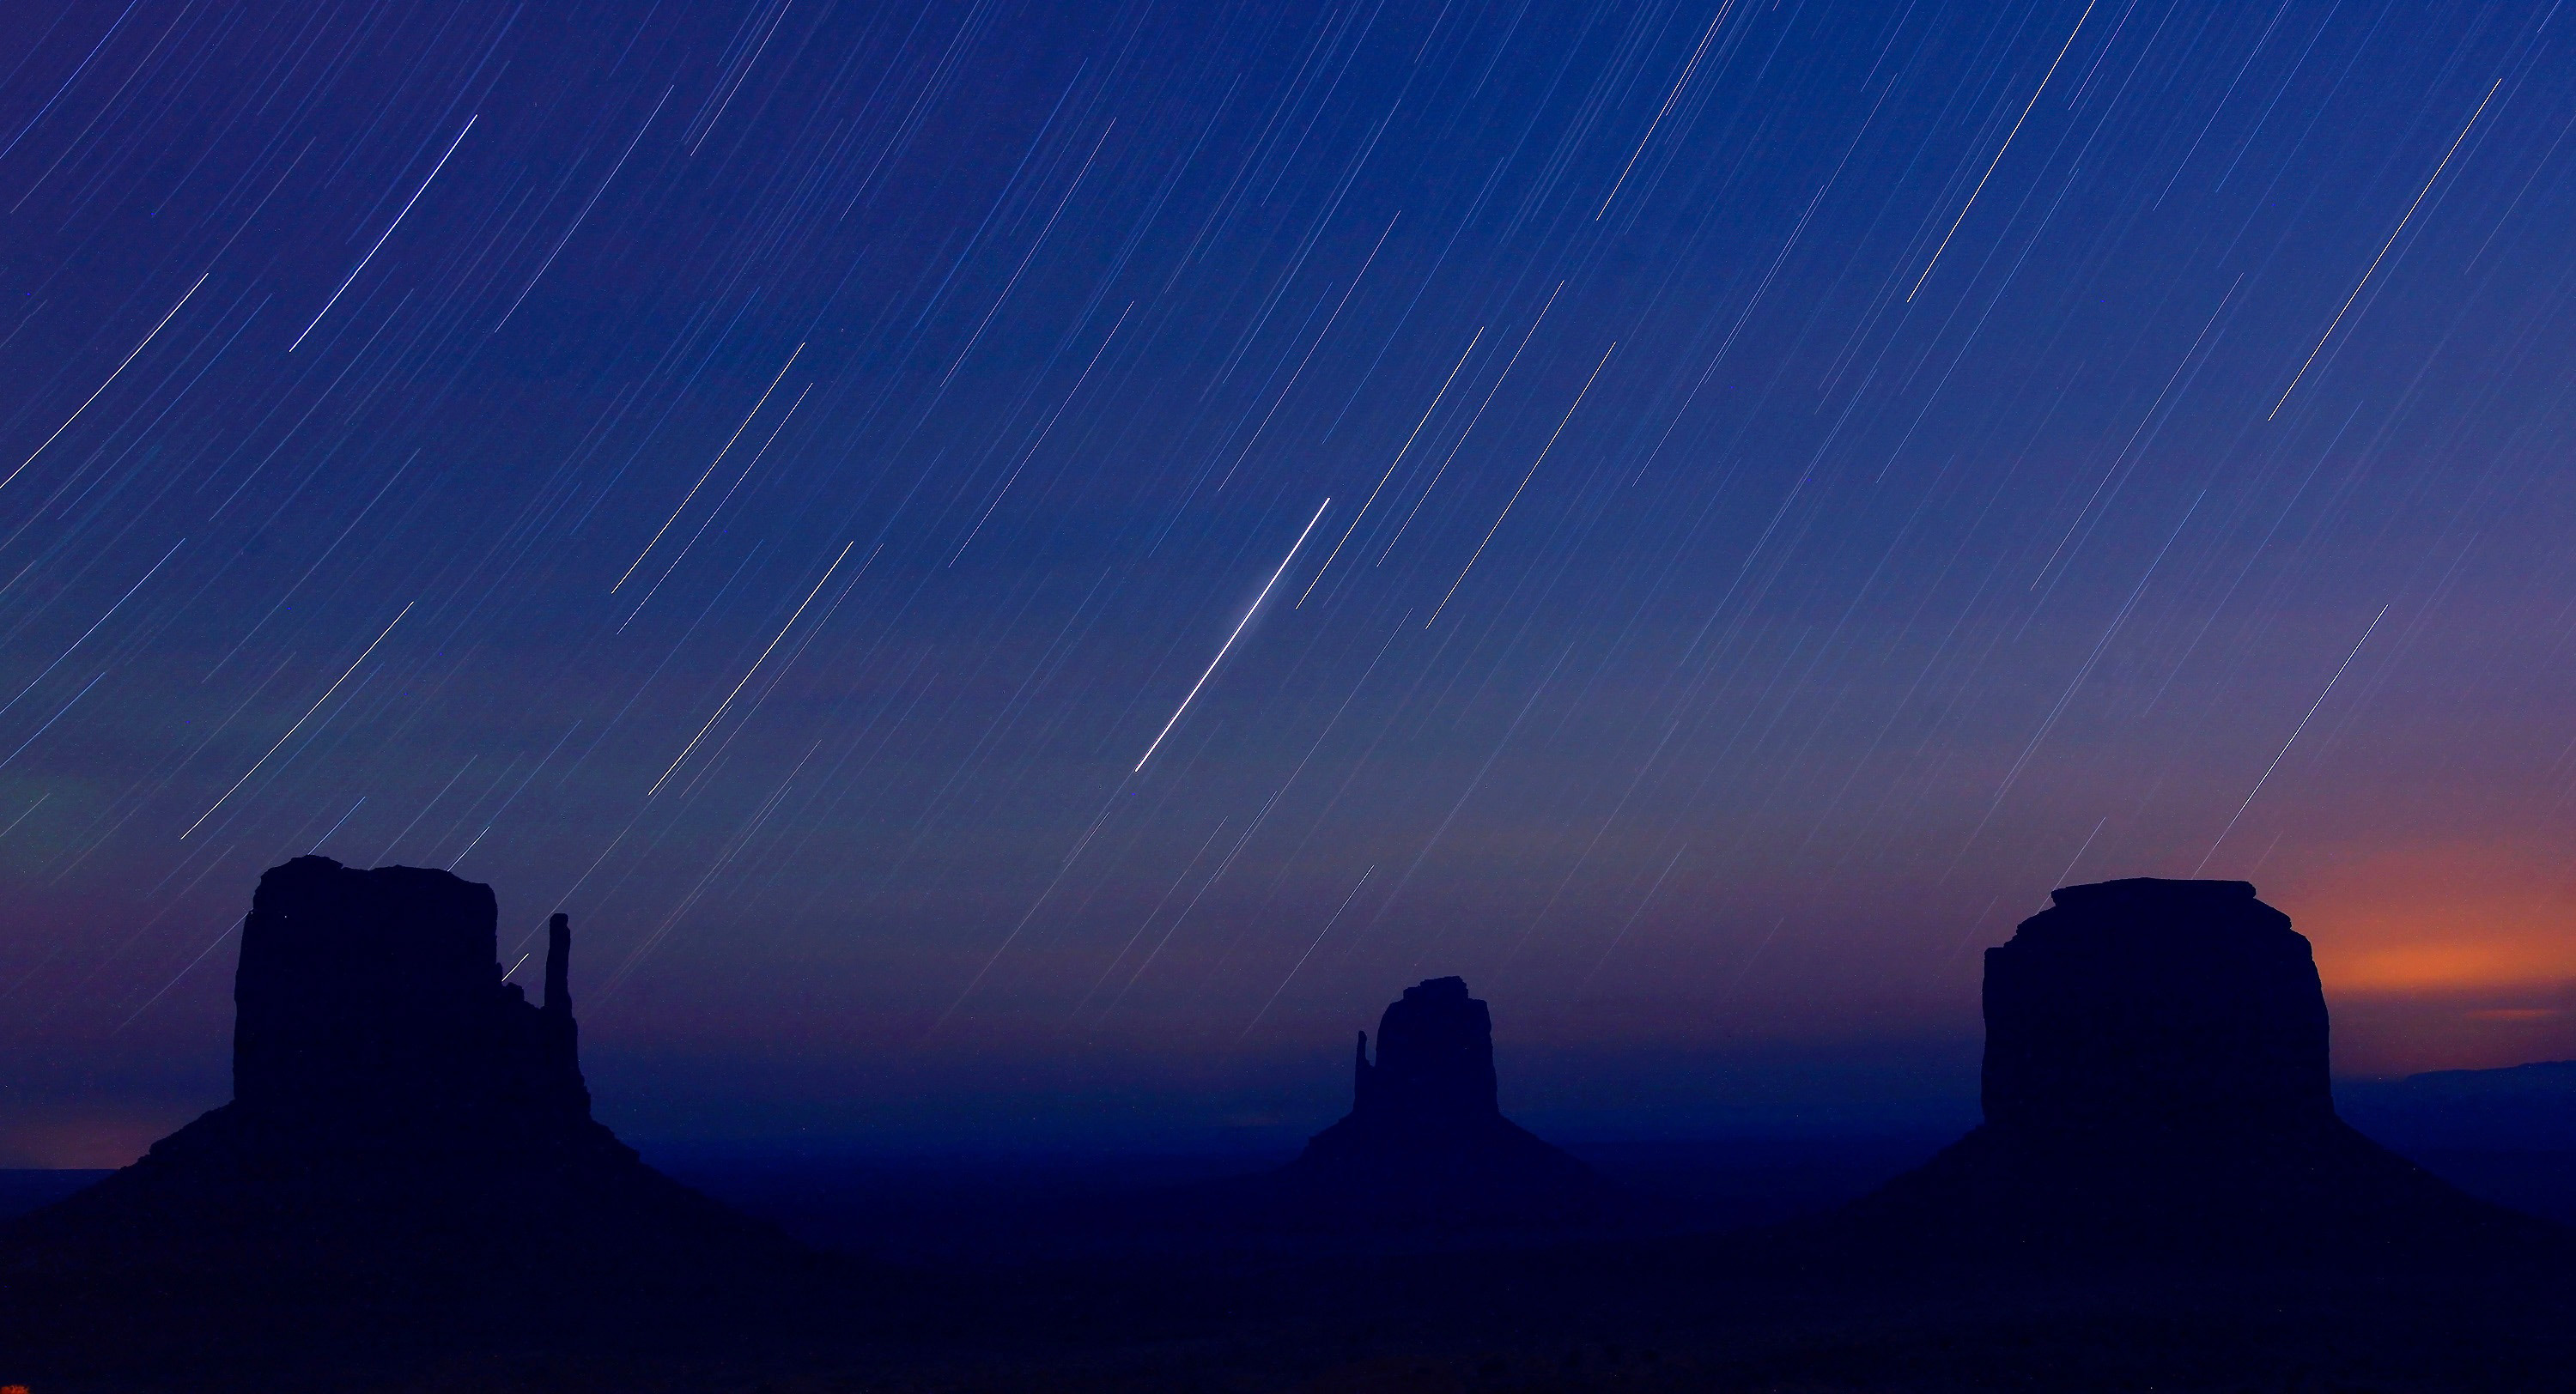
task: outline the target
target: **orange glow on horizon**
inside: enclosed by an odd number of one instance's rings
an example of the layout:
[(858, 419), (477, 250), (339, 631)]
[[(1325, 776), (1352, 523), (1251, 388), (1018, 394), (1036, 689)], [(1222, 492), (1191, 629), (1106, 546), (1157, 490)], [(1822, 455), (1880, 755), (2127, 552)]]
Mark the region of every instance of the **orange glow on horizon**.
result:
[(2335, 847), (2259, 878), (2258, 889), (2311, 940), (2332, 1014), (2335, 1069), (2348, 1077), (2393, 1077), (2431, 1069), (2488, 1068), (2576, 1056), (2576, 881), (2559, 851), (2533, 839), (2509, 838)]
[(2524, 943), (2491, 939), (2390, 945), (2340, 953), (2330, 968), (2320, 968), (2330, 990), (2340, 993), (2408, 993), (2469, 990), (2547, 982), (2566, 976), (2565, 966), (2540, 947)]
[(2505, 843), (2453, 843), (2378, 850), (2295, 872), (2270, 899), (2292, 914), (2297, 928), (2314, 943), (2321, 976), (2329, 996), (2451, 994), (2576, 981), (2576, 892), (2563, 865), (2536, 847)]

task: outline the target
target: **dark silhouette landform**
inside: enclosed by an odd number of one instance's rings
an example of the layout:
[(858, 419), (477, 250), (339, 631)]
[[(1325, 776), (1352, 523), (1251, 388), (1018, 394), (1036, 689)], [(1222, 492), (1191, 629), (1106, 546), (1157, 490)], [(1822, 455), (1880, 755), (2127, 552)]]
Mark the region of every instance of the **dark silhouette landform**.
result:
[(2341, 1110), (2378, 1138), (2403, 1140), (2404, 1144), (2475, 1148), (2576, 1151), (2576, 1059), (2485, 1069), (2424, 1072), (2397, 1079), (2348, 1082), (2337, 1090)]
[[(2347, 1127), (2327, 1089), (2327, 1015), (2307, 942), (2245, 883), (2137, 880), (2067, 888), (1986, 959), (1985, 1122), (1927, 1164), (1827, 1218), (1764, 1230), (1675, 1234), (1625, 1192), (1500, 1114), (1490, 1011), (1455, 977), (1408, 988), (1355, 1057), (1353, 1108), (1284, 1168), (1191, 1191), (1103, 1193), (1069, 1216), (1028, 1208), (998, 1252), (958, 1267), (832, 1263), (648, 1168), (591, 1116), (568, 993), (569, 926), (553, 921), (541, 1005), (502, 980), (491, 890), (434, 870), (349, 868), (307, 856), (265, 874), (244, 929), (236, 986), (235, 1099), (158, 1143), (142, 1161), (0, 1232), (0, 1377), (40, 1388), (325, 1390), (701, 1388), (1104, 1389), (1329, 1388), (1824, 1390), (2372, 1388), (2423, 1394), (2565, 1388), (2576, 1341), (2576, 1278), (2563, 1230), (2468, 1197)], [(2554, 1087), (2551, 1069), (2442, 1089)]]
[(653, 1171), (591, 1115), (567, 983), (571, 935), (565, 915), (551, 917), (542, 1006), (501, 980), (493, 890), (439, 870), (399, 867), (360, 870), (306, 855), (264, 873), (244, 925), (235, 987), (234, 1098), (155, 1144), (143, 1159), (0, 1233), (0, 1279), (20, 1295), (87, 1281), (102, 1306), (133, 1300), (375, 1302), (390, 1308), (468, 1300), (500, 1305), (621, 1302), (756, 1288), (805, 1264), (806, 1254), (783, 1236)]
[(1816, 1237), (1829, 1248), (1984, 1261), (2082, 1262), (2114, 1257), (2192, 1261), (2420, 1264), (2445, 1257), (2496, 1256), (2554, 1246), (2551, 1227), (2470, 1197), (2357, 1132), (2337, 1116), (2329, 1084), (2328, 1016), (2309, 943), (2245, 881), (2132, 879), (2063, 888), (2005, 944), (1985, 952), (1983, 1123), (1932, 1160), (1836, 1215)]
[(2360, 1129), (2478, 1197), (2576, 1228), (2576, 1061), (2558, 1060), (2487, 1069), (2434, 1071), (2393, 1079), (2343, 1081), (2337, 1088), (2338, 1111)]
[(1269, 1179), (1271, 1196), (1285, 1217), (1305, 1222), (1394, 1228), (1539, 1227), (1609, 1223), (1630, 1213), (1629, 1198), (1592, 1168), (1506, 1119), (1499, 1110), (1490, 1010), (1459, 977), (1444, 977), (1410, 987), (1381, 1015), (1374, 1063), (1365, 1031), (1359, 1034), (1355, 1058), (1353, 1108), (1346, 1117), (1312, 1138), (1298, 1159)]

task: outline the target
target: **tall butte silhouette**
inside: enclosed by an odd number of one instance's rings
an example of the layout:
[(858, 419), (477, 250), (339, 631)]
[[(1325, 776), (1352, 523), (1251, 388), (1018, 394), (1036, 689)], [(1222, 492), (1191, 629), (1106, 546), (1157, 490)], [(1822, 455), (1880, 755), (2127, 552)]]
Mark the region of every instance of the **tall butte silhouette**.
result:
[(1471, 997), (1464, 979), (1445, 976), (1410, 987), (1381, 1016), (1374, 1063), (1365, 1031), (1357, 1039), (1352, 1112), (1310, 1140), (1300, 1157), (1274, 1176), (1276, 1202), (1295, 1218), (1376, 1228), (1541, 1226), (1604, 1221), (1625, 1213), (1626, 1197), (1590, 1167), (1509, 1121), (1500, 1113), (1489, 1004)]
[(2419, 1263), (2431, 1258), (2535, 1249), (2557, 1242), (2552, 1226), (2473, 1199), (2353, 1130), (2336, 1115), (2329, 1079), (2329, 1019), (2309, 941), (2244, 881), (2133, 879), (2057, 889), (2051, 907), (2021, 923), (2011, 941), (1985, 952), (1983, 1123), (1926, 1164), (1797, 1237), (1876, 1253), (2014, 1263), (2135, 1259)]
[(362, 870), (306, 855), (264, 873), (244, 924), (235, 987), (234, 1098), (156, 1143), (143, 1159), (0, 1233), (0, 1283), (21, 1299), (92, 1292), (103, 1310), (137, 1294), (202, 1303), (374, 1303), (388, 1312), (470, 1301), (524, 1313), (574, 1302), (634, 1302), (768, 1288), (808, 1266), (809, 1256), (783, 1236), (655, 1172), (591, 1116), (568, 987), (571, 930), (561, 913), (549, 925), (543, 1006), (501, 980), (493, 890), (443, 871), (403, 867)]

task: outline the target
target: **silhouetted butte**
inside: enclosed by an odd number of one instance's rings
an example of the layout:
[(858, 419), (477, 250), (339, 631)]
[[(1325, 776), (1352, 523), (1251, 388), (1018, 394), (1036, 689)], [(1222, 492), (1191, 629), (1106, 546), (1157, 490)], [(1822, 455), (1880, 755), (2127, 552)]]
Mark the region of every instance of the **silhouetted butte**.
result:
[(0, 1277), (16, 1295), (84, 1280), (100, 1293), (297, 1294), (302, 1301), (388, 1303), (692, 1296), (799, 1269), (805, 1256), (784, 1237), (653, 1171), (591, 1116), (568, 989), (569, 929), (565, 915), (551, 917), (542, 1007), (501, 979), (493, 891), (443, 871), (401, 867), (360, 870), (306, 855), (264, 873), (245, 922), (235, 983), (234, 1098), (155, 1144), (145, 1157), (86, 1191), (23, 1219), (0, 1238)]
[(1281, 1203), (1295, 1216), (1388, 1228), (1485, 1226), (1522, 1227), (1601, 1222), (1624, 1214), (1626, 1198), (1590, 1167), (1504, 1118), (1500, 1111), (1488, 1003), (1470, 997), (1464, 979), (1446, 976), (1410, 987), (1380, 1018), (1376, 1060), (1370, 1060), (1367, 1033), (1360, 1032), (1354, 1066), (1354, 1102), (1350, 1114), (1311, 1139), (1301, 1156), (1277, 1175)]
[(2246, 882), (2140, 878), (2057, 889), (2051, 907), (2021, 923), (2013, 939), (1985, 954), (1983, 1124), (1922, 1167), (1856, 1203), (1827, 1226), (1828, 1234), (1866, 1249), (1983, 1260), (2224, 1257), (2241, 1261), (2386, 1260), (2405, 1264), (2444, 1255), (2523, 1250), (2555, 1242), (2543, 1224), (2473, 1199), (2356, 1132), (2337, 1117), (2329, 1085), (2328, 1016), (2309, 943)]

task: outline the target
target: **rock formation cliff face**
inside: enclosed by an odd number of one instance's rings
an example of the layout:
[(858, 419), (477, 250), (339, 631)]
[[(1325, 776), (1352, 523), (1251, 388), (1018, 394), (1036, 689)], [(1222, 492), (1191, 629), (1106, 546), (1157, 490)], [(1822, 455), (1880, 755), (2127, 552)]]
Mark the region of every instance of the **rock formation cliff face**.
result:
[(577, 1061), (577, 1031), (568, 994), (569, 924), (560, 913), (549, 924), (544, 1006), (532, 1008), (519, 987), (503, 984), (496, 956), (496, 905), (491, 889), (436, 870), (398, 867), (356, 871), (321, 857), (304, 857), (264, 875), (245, 924), (235, 988), (234, 1108), (287, 1127), (477, 1137), (512, 1134), (528, 1142), (588, 1125), (590, 1101)]
[(1379, 1024), (1376, 1060), (1370, 1061), (1366, 1032), (1358, 1037), (1352, 1113), (1312, 1139), (1299, 1159), (1281, 1173), (1280, 1202), (1289, 1212), (1318, 1222), (1383, 1228), (1530, 1227), (1607, 1221), (1624, 1213), (1624, 1198), (1586, 1165), (1503, 1118), (1499, 1106), (1488, 1004), (1471, 997), (1462, 978), (1424, 980), (1387, 1008)]
[(1489, 1005), (1471, 997), (1461, 977), (1428, 980), (1410, 989), (1381, 1016), (1376, 1063), (1369, 1059), (1367, 1033), (1358, 1036), (1352, 1118), (1391, 1128), (1453, 1129), (1500, 1117)]
[(2006, 944), (1986, 951), (1983, 1124), (1923, 1167), (1855, 1205), (1835, 1222), (1845, 1239), (1932, 1256), (2045, 1260), (2122, 1255), (2300, 1260), (2397, 1259), (2529, 1239), (2539, 1231), (2518, 1217), (2473, 1200), (2354, 1131), (2336, 1116), (2329, 1084), (2329, 1019), (2308, 942), (2246, 882), (2139, 879), (2064, 888)]
[(280, 1284), (312, 1295), (370, 1292), (399, 1301), (585, 1287), (689, 1289), (795, 1266), (798, 1252), (781, 1236), (656, 1173), (591, 1117), (568, 988), (571, 931), (564, 915), (551, 918), (542, 1007), (501, 978), (492, 890), (440, 871), (401, 867), (359, 870), (307, 855), (265, 873), (244, 926), (236, 983), (235, 1098), (157, 1143), (142, 1160), (0, 1235), (0, 1275), (16, 1287), (33, 1277), (85, 1273), (158, 1283), (210, 1278), (249, 1288)]
[(1989, 1126), (2038, 1138), (2061, 1134), (2070, 1140), (2129, 1132), (2155, 1137), (2264, 1135), (2323, 1126), (2332, 1120), (2327, 1013), (2308, 942), (2246, 882), (2134, 880), (2061, 888), (2051, 908), (2022, 923), (2012, 941), (1987, 952), (1983, 993), (1987, 1035), (1981, 1098)]

